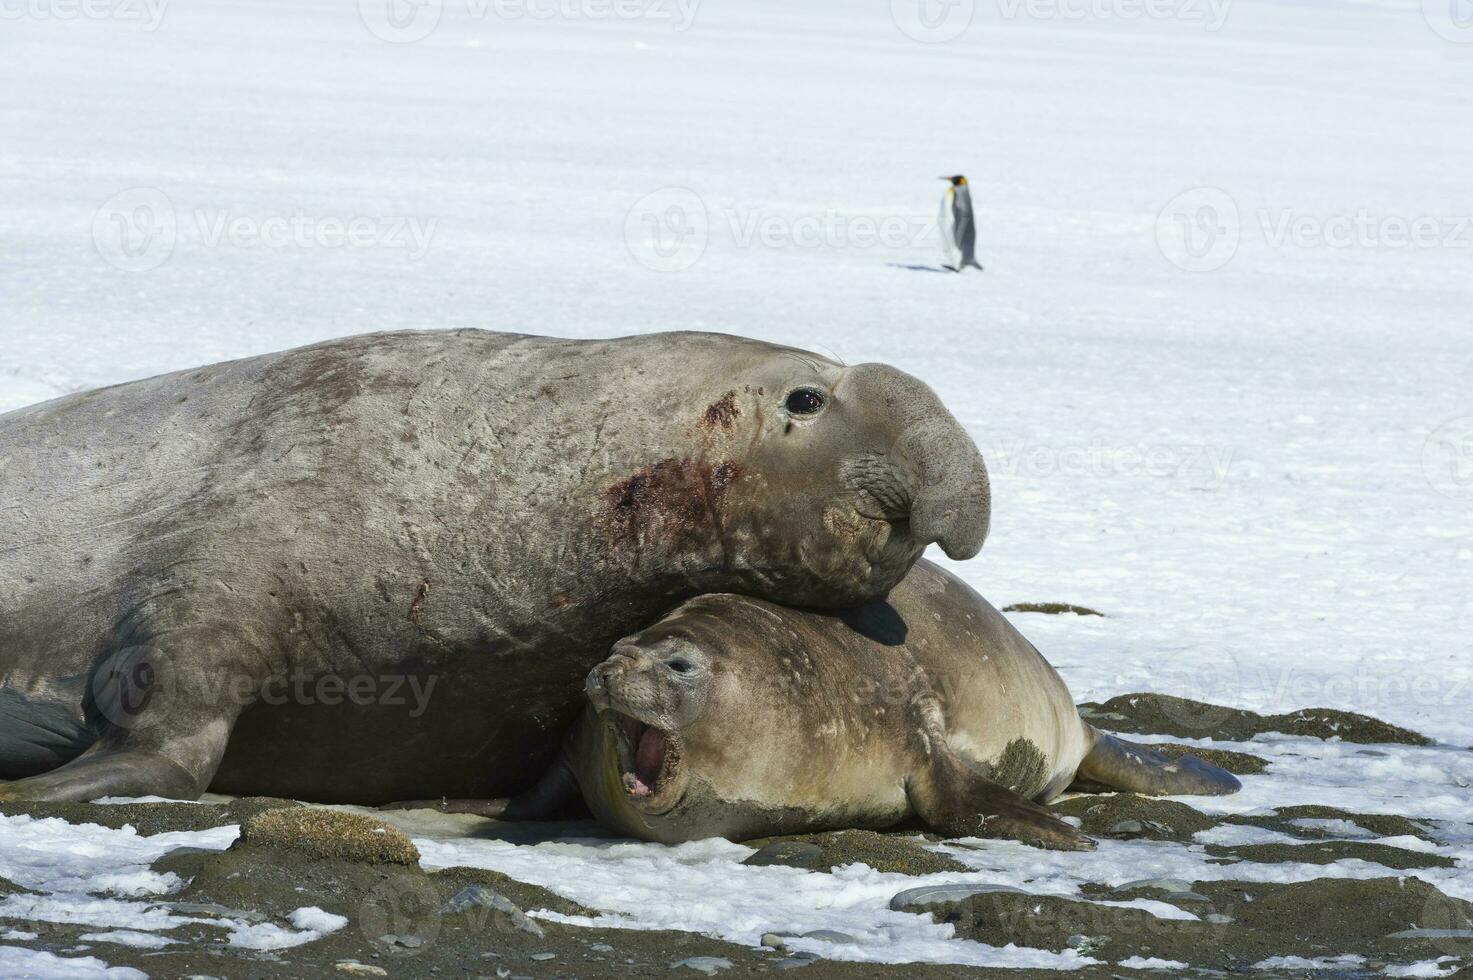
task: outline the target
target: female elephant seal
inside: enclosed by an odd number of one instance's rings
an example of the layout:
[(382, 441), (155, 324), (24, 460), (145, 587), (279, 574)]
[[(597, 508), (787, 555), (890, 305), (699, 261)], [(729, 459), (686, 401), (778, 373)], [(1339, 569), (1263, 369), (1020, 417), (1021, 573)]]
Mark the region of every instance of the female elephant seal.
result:
[(1156, 795), (1232, 793), (1241, 787), (1232, 774), (1189, 757), (1172, 762), (1150, 750), (1099, 732), (1081, 720), (1063, 680), (998, 611), (960, 580), (923, 559), (885, 601), (836, 615), (788, 608), (730, 593), (692, 598), (656, 624), (617, 643), (586, 681), (590, 706), (567, 742), (564, 756), (531, 794), (508, 801), (406, 804), (511, 818), (535, 818), (578, 790), (599, 821), (638, 838), (670, 843), (720, 835), (735, 840), (849, 827), (882, 829), (915, 817), (942, 835), (1010, 838), (1057, 849), (1091, 849), (1092, 841), (1039, 806), (1077, 782)]
[(844, 366), (803, 352), (735, 337), (687, 332), (588, 342), (461, 330), (366, 335), (91, 392), (0, 416), (0, 780), (0, 799), (82, 800), (107, 795), (195, 796), (204, 790), (362, 803), (428, 795), (499, 796), (525, 788), (552, 760), (560, 733), (578, 715), (582, 678), (616, 640), (691, 595), (724, 590), (835, 608), (886, 594), (931, 541), (958, 557), (977, 552), (989, 522), (986, 474), (975, 445), (924, 384), (885, 365)]

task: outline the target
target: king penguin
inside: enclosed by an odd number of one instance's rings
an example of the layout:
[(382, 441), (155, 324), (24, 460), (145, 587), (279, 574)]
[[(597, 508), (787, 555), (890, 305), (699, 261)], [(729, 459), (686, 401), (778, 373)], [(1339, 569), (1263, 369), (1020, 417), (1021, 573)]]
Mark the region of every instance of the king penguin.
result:
[(969, 266), (979, 270), (983, 268), (975, 259), (975, 226), (971, 199), (967, 179), (960, 175), (939, 178), (949, 182), (941, 203), (939, 223), (943, 264), (949, 270), (959, 272)]

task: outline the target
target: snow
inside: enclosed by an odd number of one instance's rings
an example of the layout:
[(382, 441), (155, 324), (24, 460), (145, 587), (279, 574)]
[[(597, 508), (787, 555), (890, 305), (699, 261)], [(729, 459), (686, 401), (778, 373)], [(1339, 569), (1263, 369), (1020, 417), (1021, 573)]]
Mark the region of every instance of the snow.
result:
[[(1064, 600), (1102, 611), (1105, 617), (1013, 615), (1083, 701), (1149, 689), (1276, 713), (1317, 705), (1367, 712), (1441, 740), (1430, 749), (1263, 737), (1245, 748), (1272, 760), (1237, 796), (1190, 802), (1213, 813), (1261, 813), (1304, 802), (1413, 817), (1432, 827), (1436, 851), (1461, 864), (1415, 873), (1453, 895), (1473, 899), (1473, 599), (1473, 330), (1466, 174), (1429, 163), (1473, 156), (1462, 93), (1473, 59), (1469, 31), (1419, 0), (1264, 0), (1163, 6), (1169, 16), (1128, 18), (1097, 2), (964, 4), (972, 19), (935, 25), (843, 0), (669, 4), (670, 19), (475, 16), (487, 5), (433, 2), (434, 27), (412, 44), (382, 41), (348, 1), (265, 5), (206, 0), (185, 5), (131, 4), (144, 18), (6, 16), (0, 152), (0, 412), (82, 389), (367, 330), (471, 326), (592, 338), (661, 329), (723, 330), (899, 366), (928, 380), (985, 450), (994, 484), (993, 534), (979, 558), (951, 566), (996, 604)], [(793, 942), (828, 957), (1069, 968), (1086, 958), (952, 941), (949, 927), (887, 909), (890, 896), (917, 881), (853, 867), (829, 875), (736, 865), (749, 849), (719, 841), (669, 848), (592, 839), (543, 844), (420, 838), (427, 863), (490, 866), (608, 910), (604, 924), (697, 930), (754, 944), (763, 930), (847, 932), (857, 943)], [(0, 875), (47, 894), (5, 898), (0, 916), (154, 935), (186, 920), (156, 904), (180, 883), (147, 867), (172, 846), (228, 847), (235, 829), (154, 836), (0, 816)], [(1093, 855), (1052, 855), (996, 841), (944, 847), (975, 870), (925, 881), (992, 881), (1059, 895), (1148, 875), (1276, 881), (1389, 873), (1362, 860), (1325, 865), (1208, 865), (1200, 844), (1286, 841), (1271, 831), (1218, 827), (1189, 847), (1106, 840)], [(937, 173), (970, 176), (985, 274), (934, 274)], [(0, 946), (0, 975), (134, 977), (97, 961)], [(293, 928), (234, 925), (235, 945), (291, 943), (328, 925), (308, 914)], [(1402, 243), (1419, 221), (1432, 237)]]
[(1392, 965), (1384, 968), (1383, 973), (1391, 977), (1439, 978), (1451, 976), (1458, 971), (1457, 956), (1444, 956), (1432, 961), (1424, 961), (1408, 965)]
[(110, 931), (80, 934), (79, 939), (83, 941), (108, 942), (141, 948), (161, 948), (179, 941), (151, 933), (128, 930), (110, 930)]
[[(189, 924), (210, 924), (228, 930), (227, 944), (255, 950), (282, 949), (311, 942), (346, 925), (348, 919), (313, 906), (300, 908), (290, 914), (291, 930), (270, 922), (250, 923), (228, 917), (209, 918), (177, 914), (159, 902), (184, 885), (174, 873), (160, 875), (147, 869), (150, 862), (179, 847), (223, 850), (238, 838), (238, 826), (231, 825), (204, 831), (163, 833), (141, 838), (130, 826), (117, 830), (89, 824), (70, 825), (58, 819), (0, 815), (0, 876), (41, 893), (12, 894), (0, 899), (0, 919), (15, 923), (51, 922), (97, 926), (104, 930), (83, 937), (141, 947), (163, 946), (172, 940), (159, 934)], [(31, 930), (8, 930), (0, 940), (35, 939)]]
[(0, 946), (0, 976), (30, 980), (147, 980), (147, 974), (129, 967), (111, 967), (95, 957), (63, 957), (47, 952), (17, 947)]
[(322, 937), (323, 933), (311, 929), (298, 931), (286, 929), (273, 923), (266, 922), (255, 924), (234, 930), (228, 941), (228, 945), (246, 949), (259, 950), (272, 950), (288, 948), (304, 944)]
[(1311, 959), (1298, 956), (1279, 956), (1271, 957), (1253, 964), (1253, 969), (1263, 970), (1286, 969), (1309, 970), (1330, 970), (1357, 966), (1366, 962), (1364, 957), (1351, 954), (1331, 957), (1319, 957)]
[(1180, 961), (1168, 960), (1152, 957), (1133, 956), (1120, 961), (1118, 965), (1126, 968), (1164, 970), (1187, 969), (1188, 964)]
[(341, 929), (347, 925), (349, 921), (346, 917), (328, 912), (315, 906), (296, 909), (287, 918), (296, 929), (315, 931), (320, 934), (327, 934)]

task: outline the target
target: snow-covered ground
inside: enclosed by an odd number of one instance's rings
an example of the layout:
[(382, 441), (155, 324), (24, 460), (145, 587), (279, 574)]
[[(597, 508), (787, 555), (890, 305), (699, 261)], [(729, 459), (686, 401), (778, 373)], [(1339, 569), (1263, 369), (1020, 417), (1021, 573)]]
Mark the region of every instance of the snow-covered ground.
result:
[[(1473, 25), (1457, 0), (940, 0), (857, 3), (852, 0), (422, 0), (175, 0), (13, 0), (0, 14), (0, 411), (75, 390), (372, 329), (470, 326), (585, 337), (688, 328), (735, 332), (899, 366), (929, 380), (984, 447), (995, 483), (993, 538), (960, 572), (994, 602), (1069, 601), (1101, 610), (1106, 618), (1016, 616), (1082, 700), (1153, 689), (1273, 712), (1318, 705), (1365, 711), (1461, 747), (1473, 745), (1473, 221), (1465, 163), (1473, 154)], [(1311, 801), (1424, 816), (1470, 810), (1468, 765), (1452, 750), (1337, 764), (1329, 746), (1310, 780), (1291, 779), (1286, 759), (1258, 804)], [(936, 175), (958, 171), (972, 179), (985, 274), (935, 272)], [(826, 876), (813, 895), (770, 870), (785, 910), (861, 908), (892, 885)], [(914, 923), (892, 940), (916, 959), (940, 955)], [(1130, 844), (1109, 845), (1075, 868), (1133, 861)], [(882, 949), (893, 912), (852, 921)], [(556, 854), (509, 852), (496, 860), (533, 872)]]

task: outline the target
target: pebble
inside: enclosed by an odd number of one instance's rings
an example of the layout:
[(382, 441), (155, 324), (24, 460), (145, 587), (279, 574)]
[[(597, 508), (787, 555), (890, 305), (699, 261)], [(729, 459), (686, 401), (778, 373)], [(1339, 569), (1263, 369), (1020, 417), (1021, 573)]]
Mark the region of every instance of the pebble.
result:
[(556, 954), (551, 952), (538, 952), (540, 953), (531, 954), (530, 958), (535, 961), (548, 961), (556, 958)]
[(782, 969), (794, 969), (808, 966), (821, 958), (812, 952), (796, 952), (787, 958), (776, 962), (776, 966)]
[(404, 935), (386, 934), (379, 937), (378, 941), (383, 944), (405, 948), (417, 948), (423, 945), (424, 941), (421, 937), (410, 935)]
[(924, 912), (924, 906), (961, 901), (974, 895), (1001, 892), (1022, 893), (1022, 889), (1004, 885), (989, 884), (981, 885), (954, 884), (944, 885), (922, 886), (905, 890), (893, 896), (888, 906), (892, 911)]
[(769, 866), (776, 865), (800, 868), (811, 868), (823, 858), (823, 850), (819, 845), (808, 842), (796, 841), (781, 841), (764, 846), (741, 863), (750, 866)]
[(514, 904), (499, 894), (481, 886), (467, 886), (451, 897), (442, 909), (442, 913), (475, 915), (477, 910), (485, 909), (489, 914), (489, 924), (499, 932), (518, 931), (542, 938), (545, 934), (541, 927)]
[(1183, 879), (1171, 878), (1139, 879), (1116, 887), (1112, 890), (1118, 893), (1136, 890), (1153, 890), (1167, 893), (1171, 898), (1180, 901), (1190, 901), (1211, 902), (1210, 898), (1192, 890), (1192, 883)]
[(730, 969), (733, 965), (731, 961), (722, 957), (699, 956), (690, 958), (670, 964), (670, 969), (677, 969), (684, 967), (712, 976), (723, 970)]
[(1443, 939), (1473, 939), (1473, 929), (1414, 928), (1390, 934), (1385, 938), (1397, 940)]
[(1156, 821), (1143, 821), (1131, 819), (1118, 822), (1108, 829), (1107, 834), (1114, 836), (1124, 836), (1141, 835), (1151, 831), (1163, 834), (1170, 834), (1172, 829)]
[(1111, 941), (1109, 936), (1099, 936), (1093, 937), (1082, 934), (1076, 934), (1068, 937), (1067, 942), (1068, 947), (1078, 952), (1083, 956), (1090, 956), (1107, 945)]
[(832, 943), (853, 944), (858, 941), (851, 935), (833, 930), (821, 929), (807, 932), (802, 934), (802, 938), (808, 938)]
[(605, 943), (595, 943), (589, 947), (593, 951), (605, 953), (610, 953), (615, 951), (613, 946)]
[(347, 974), (359, 976), (387, 976), (387, 972), (384, 968), (351, 960), (345, 960), (334, 963), (335, 970)]
[(1193, 883), (1184, 879), (1163, 877), (1136, 880), (1117, 886), (1112, 890), (1120, 892), (1136, 889), (1152, 889), (1170, 892), (1191, 892)]

